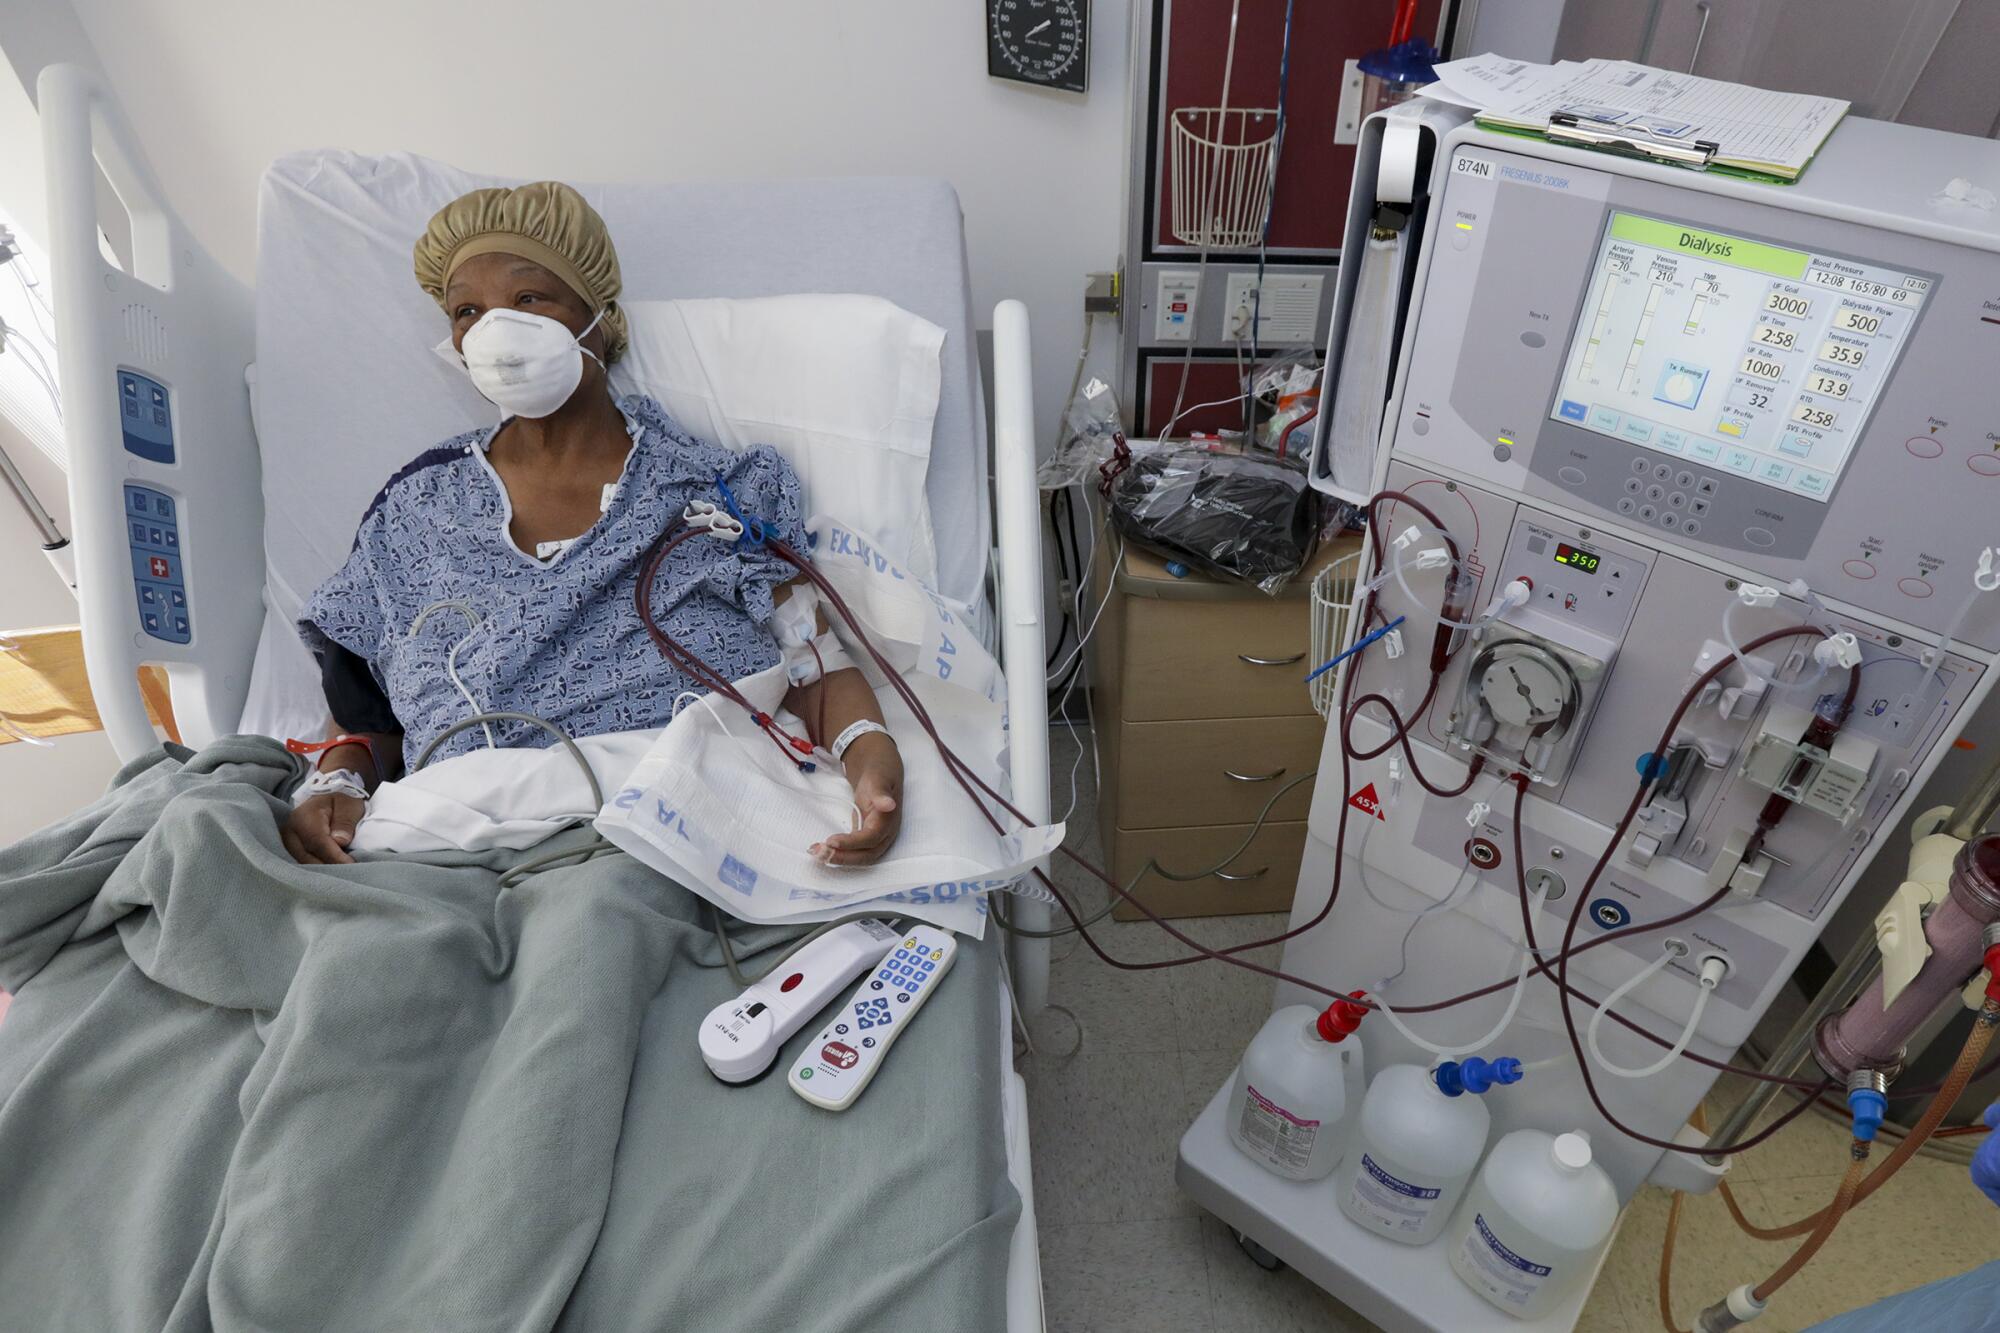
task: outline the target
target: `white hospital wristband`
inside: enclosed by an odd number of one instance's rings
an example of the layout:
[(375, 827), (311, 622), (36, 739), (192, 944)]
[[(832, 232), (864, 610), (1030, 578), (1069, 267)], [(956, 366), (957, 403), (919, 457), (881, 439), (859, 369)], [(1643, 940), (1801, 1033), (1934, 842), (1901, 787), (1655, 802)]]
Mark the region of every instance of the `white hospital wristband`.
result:
[(295, 806), (318, 795), (329, 793), (354, 797), (365, 802), (369, 800), (369, 792), (360, 774), (352, 769), (338, 768), (330, 770), (314, 770), (297, 788), (292, 799)]
[(861, 719), (852, 723), (839, 734), (829, 748), (836, 761), (843, 761), (845, 752), (857, 740), (862, 736), (873, 733), (879, 733), (890, 738), (892, 745), (895, 739), (884, 725), (870, 719)]

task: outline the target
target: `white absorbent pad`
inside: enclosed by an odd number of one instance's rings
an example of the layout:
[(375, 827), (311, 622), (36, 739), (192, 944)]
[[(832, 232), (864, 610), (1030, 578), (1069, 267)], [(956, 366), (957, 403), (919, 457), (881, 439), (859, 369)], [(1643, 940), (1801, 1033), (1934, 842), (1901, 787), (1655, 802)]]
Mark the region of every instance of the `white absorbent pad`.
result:
[[(884, 858), (870, 866), (825, 866), (809, 854), (810, 845), (853, 826), (852, 792), (842, 771), (822, 753), (813, 773), (802, 773), (739, 707), (713, 697), (682, 709), (613, 795), (595, 823), (606, 838), (740, 918), (749, 922), (814, 921), (871, 909), (927, 920), (976, 938), (983, 934), (986, 894), (1008, 887), (1062, 843), (1063, 825), (1025, 826), (994, 806), (1004, 832), (997, 834), (949, 773), (932, 740), (836, 616), (828, 612), (851, 657), (874, 682), (886, 723), (902, 754), (905, 773), (901, 833)], [(908, 681), (946, 744), (993, 789), (1007, 793), (1005, 689), (999, 667), (949, 604), (837, 521), (817, 516), (809, 524), (815, 565), (848, 603), (874, 643)], [(787, 688), (782, 665), (736, 683), (746, 697), (774, 714)]]
[[(450, 850), (527, 849), (566, 827), (591, 821), (600, 808), (580, 767), (565, 747), (555, 743), (545, 749), (517, 748), (480, 749), (448, 758), (377, 788), (358, 827), (350, 850), (386, 853), (412, 853)], [(660, 733), (657, 728), (581, 738), (577, 743), (606, 794), (617, 791)]]

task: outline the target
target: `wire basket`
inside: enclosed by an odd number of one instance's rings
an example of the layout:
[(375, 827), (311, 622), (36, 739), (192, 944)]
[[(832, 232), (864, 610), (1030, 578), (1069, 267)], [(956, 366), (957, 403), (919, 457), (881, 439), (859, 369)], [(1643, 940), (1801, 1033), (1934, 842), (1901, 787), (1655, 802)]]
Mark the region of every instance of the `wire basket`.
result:
[[(1323, 567), (1315, 576), (1310, 590), (1311, 642), (1310, 658), (1315, 666), (1332, 659), (1347, 642), (1350, 614), (1362, 552), (1358, 550)], [(1321, 716), (1331, 718), (1336, 708), (1336, 689), (1341, 670), (1337, 668), (1319, 675), (1309, 682), (1308, 689), (1313, 706)]]
[(1170, 164), (1172, 191), (1171, 232), (1182, 243), (1211, 249), (1244, 250), (1256, 247), (1263, 238), (1269, 211), (1278, 119), (1275, 108), (1179, 108), (1171, 115)]

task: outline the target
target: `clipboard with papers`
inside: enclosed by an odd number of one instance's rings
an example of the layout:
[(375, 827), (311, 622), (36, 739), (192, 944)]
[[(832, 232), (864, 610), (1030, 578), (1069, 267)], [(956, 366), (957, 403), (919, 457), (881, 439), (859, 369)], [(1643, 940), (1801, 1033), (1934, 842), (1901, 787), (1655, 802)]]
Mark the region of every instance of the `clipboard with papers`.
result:
[(1420, 90), (1422, 95), (1470, 108), (1481, 125), (1702, 170), (1713, 170), (1776, 183), (1796, 181), (1850, 106), (1845, 100), (1765, 90), (1613, 60), (1564, 61), (1550, 66), (1489, 55), (1438, 64), (1436, 82)]

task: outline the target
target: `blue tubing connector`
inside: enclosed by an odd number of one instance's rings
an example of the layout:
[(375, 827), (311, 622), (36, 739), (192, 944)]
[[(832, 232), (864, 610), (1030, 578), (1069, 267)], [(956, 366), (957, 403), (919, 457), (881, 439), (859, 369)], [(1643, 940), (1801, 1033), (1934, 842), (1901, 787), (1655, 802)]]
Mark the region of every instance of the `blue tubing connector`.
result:
[(1886, 1098), (1882, 1092), (1869, 1087), (1851, 1090), (1848, 1095), (1848, 1103), (1852, 1116), (1852, 1132), (1854, 1139), (1872, 1143), (1885, 1117), (1886, 1111)]
[(1456, 1097), (1465, 1093), (1484, 1094), (1494, 1085), (1518, 1083), (1523, 1075), (1521, 1063), (1517, 1058), (1505, 1057), (1489, 1062), (1477, 1056), (1461, 1061), (1445, 1061), (1433, 1070), (1433, 1079), (1444, 1095)]

